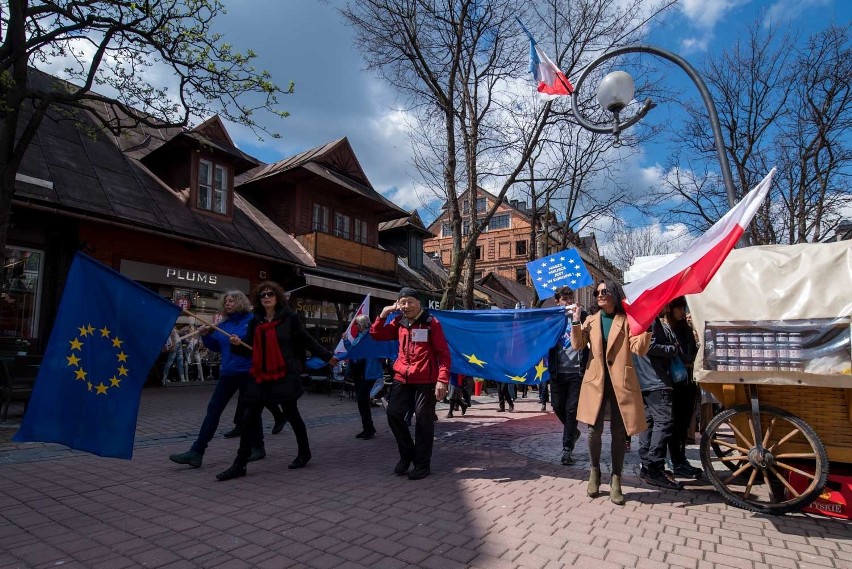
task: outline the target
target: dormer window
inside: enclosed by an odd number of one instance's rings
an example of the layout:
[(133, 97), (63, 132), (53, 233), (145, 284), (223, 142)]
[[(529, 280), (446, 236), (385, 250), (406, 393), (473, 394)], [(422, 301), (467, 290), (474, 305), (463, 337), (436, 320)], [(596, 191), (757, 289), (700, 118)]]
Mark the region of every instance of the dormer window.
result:
[(200, 210), (222, 215), (228, 215), (231, 199), (232, 175), (231, 166), (222, 163), (218, 163), (209, 158), (198, 158), (196, 191), (194, 197), (194, 207)]

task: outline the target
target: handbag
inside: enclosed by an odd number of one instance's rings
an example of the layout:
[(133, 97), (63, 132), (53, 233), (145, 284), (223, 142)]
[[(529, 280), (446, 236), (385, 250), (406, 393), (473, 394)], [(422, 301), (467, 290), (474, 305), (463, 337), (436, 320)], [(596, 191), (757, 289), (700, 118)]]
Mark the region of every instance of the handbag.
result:
[(688, 373), (685, 365), (679, 355), (675, 355), (670, 362), (670, 369), (673, 383), (682, 383), (688, 379)]

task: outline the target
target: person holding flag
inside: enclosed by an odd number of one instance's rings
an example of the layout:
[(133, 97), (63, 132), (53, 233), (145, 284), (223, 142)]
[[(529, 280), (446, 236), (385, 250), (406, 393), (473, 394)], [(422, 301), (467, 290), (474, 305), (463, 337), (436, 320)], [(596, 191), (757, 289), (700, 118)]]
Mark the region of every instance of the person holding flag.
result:
[(292, 426), (298, 445), (298, 455), (287, 468), (293, 469), (302, 468), (312, 459), (305, 423), (298, 410), (297, 402), (303, 393), (300, 376), (305, 366), (307, 350), (333, 367), (338, 359), (308, 334), (295, 312), (290, 309), (284, 291), (278, 283), (263, 280), (257, 287), (253, 295), (255, 306), (253, 316), (248, 325), (245, 344), (236, 334), (229, 338), (232, 354), (252, 357), (251, 374), (254, 380), (247, 383), (243, 395), (246, 406), (246, 414), (238, 451), (233, 465), (216, 476), (218, 480), (223, 481), (245, 476), (252, 449), (258, 444), (256, 433), (260, 432), (259, 424), (264, 406), (269, 403), (280, 403), (286, 419)]
[[(376, 380), (381, 381), (383, 376), (383, 368), (381, 358), (366, 358), (352, 359), (348, 363), (346, 374), (353, 379), (358, 409), (362, 423), (362, 431), (354, 436), (359, 439), (368, 440), (374, 438), (376, 433), (372, 418), (372, 412), (370, 402), (371, 394)], [(341, 337), (347, 352), (357, 345), (369, 335), (370, 321), (368, 316), (364, 314), (358, 314), (354, 320), (358, 333), (353, 342), (349, 340), (345, 332)]]
[[(436, 402), (446, 397), (450, 376), (451, 359), (450, 350), (440, 322), (422, 307), (417, 290), (405, 286), (399, 291), (397, 302), (384, 308), (371, 326), (370, 334), (374, 340), (399, 340), (398, 356), (393, 366), (394, 384), (387, 409), (388, 423), (395, 437), (399, 449), (400, 459), (394, 469), (394, 473), (401, 476), (407, 473), (410, 480), (419, 480), (429, 475), (434, 437), (435, 410)], [(415, 404), (416, 425), (414, 439), (405, 423), (405, 417), (412, 399)], [(397, 310), (401, 313), (389, 321), (385, 321), (391, 313)], [(407, 472), (414, 462), (414, 471)]]
[(620, 285), (610, 280), (600, 280), (594, 294), (600, 311), (581, 322), (582, 310), (578, 304), (573, 309), (571, 327), (571, 343), (574, 349), (579, 351), (589, 346), (589, 357), (580, 392), (577, 415), (578, 420), (588, 425), (588, 442), (591, 465), (587, 493), (592, 498), (599, 493), (601, 478), (600, 464), (602, 445), (601, 439), (607, 403), (610, 409), (611, 453), (612, 469), (610, 488), (610, 500), (617, 505), (623, 505), (625, 501), (620, 484), (624, 461), (626, 437), (643, 432), (647, 427), (638, 377), (633, 366), (631, 354), (644, 355), (648, 352), (652, 335), (646, 331), (632, 336), (622, 303), (624, 294)]

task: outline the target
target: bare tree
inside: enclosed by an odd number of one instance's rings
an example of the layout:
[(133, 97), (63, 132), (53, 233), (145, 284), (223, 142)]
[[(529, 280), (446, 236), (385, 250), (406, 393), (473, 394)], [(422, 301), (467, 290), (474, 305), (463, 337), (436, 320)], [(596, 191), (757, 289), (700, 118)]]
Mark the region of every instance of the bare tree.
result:
[[(473, 257), (478, 238), (525, 167), (548, 123), (552, 103), (538, 106), (523, 130), (507, 128), (507, 117), (516, 111), (516, 78), (526, 77), (527, 41), (515, 21), (520, 7), (509, 0), (351, 0), (342, 13), (356, 29), (356, 42), (368, 61), (368, 67), (378, 72), (408, 98), (411, 111), (428, 117), (419, 124), (440, 125), (444, 140), (439, 144), (431, 140), (435, 131), (416, 137), (430, 142), (417, 153), (416, 166), (428, 169), (423, 177), (436, 181), (434, 166), (441, 168), (443, 187), (439, 188), (446, 206), (453, 239), (449, 276), (441, 306), (452, 305), (464, 266), (463, 303), (471, 307), (475, 261)], [(569, 73), (577, 69), (590, 50), (602, 50), (637, 35), (650, 17), (639, 0), (626, 3), (613, 0), (584, 0), (573, 2), (551, 0), (532, 4), (534, 9), (549, 15), (543, 22), (553, 26), (552, 38), (559, 34), (559, 63)], [(476, 205), (477, 189), (486, 181), (495, 181), (497, 200), (488, 211), (478, 213)], [(469, 201), (465, 220), (470, 231), (462, 235), (463, 218), (458, 197), (466, 192)]]
[(665, 239), (661, 235), (657, 225), (648, 225), (640, 227), (632, 228), (620, 222), (611, 233), (611, 239), (607, 247), (607, 258), (622, 270), (627, 270), (637, 257), (670, 254), (681, 250), (679, 240)]
[[(774, 165), (780, 168), (770, 193), (755, 217), (749, 232), (752, 243), (793, 243), (820, 240), (838, 224), (844, 209), (852, 205), (849, 180), (852, 151), (848, 134), (852, 118), (852, 96), (848, 79), (852, 74), (852, 47), (849, 27), (832, 26), (815, 34), (800, 48), (791, 33), (754, 24), (748, 28), (747, 38), (719, 56), (709, 56), (701, 72), (708, 82), (718, 111), (739, 196), (755, 186)], [(665, 220), (679, 220), (702, 232), (728, 210), (715, 156), (715, 148), (704, 109), (689, 105), (690, 118), (677, 141), (681, 148), (668, 162), (668, 176), (656, 196), (670, 208)]]

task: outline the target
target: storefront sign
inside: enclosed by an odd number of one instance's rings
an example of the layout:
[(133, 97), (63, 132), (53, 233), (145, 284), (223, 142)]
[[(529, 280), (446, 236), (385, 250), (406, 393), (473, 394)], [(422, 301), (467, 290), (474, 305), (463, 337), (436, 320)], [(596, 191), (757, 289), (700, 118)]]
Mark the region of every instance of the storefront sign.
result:
[(239, 290), (247, 292), (249, 287), (249, 280), (230, 276), (178, 267), (157, 265), (127, 260), (122, 260), (120, 267), (121, 273), (135, 280), (142, 282), (173, 285), (177, 286), (216, 291)]

